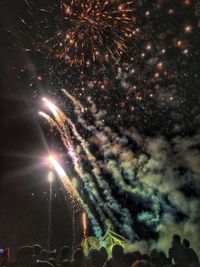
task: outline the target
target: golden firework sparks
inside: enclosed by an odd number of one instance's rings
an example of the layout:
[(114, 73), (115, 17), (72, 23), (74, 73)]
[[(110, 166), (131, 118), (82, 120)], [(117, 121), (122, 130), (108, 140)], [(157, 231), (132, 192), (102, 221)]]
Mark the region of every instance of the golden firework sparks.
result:
[(127, 48), (127, 41), (132, 35), (132, 28), (131, 30), (132, 20), (133, 2), (120, 1), (114, 0), (86, 0), (82, 1), (76, 0), (71, 1), (63, 0), (61, 2), (61, 14), (58, 21), (58, 31), (55, 36), (45, 41), (45, 48), (49, 50), (55, 58), (63, 60), (71, 65), (80, 65), (89, 66), (95, 63), (102, 63), (104, 64), (118, 60)]

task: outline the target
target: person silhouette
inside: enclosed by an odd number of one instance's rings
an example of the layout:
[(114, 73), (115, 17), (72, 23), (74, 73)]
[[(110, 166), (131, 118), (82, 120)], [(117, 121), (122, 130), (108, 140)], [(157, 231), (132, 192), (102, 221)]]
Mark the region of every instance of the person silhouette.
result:
[(77, 248), (73, 253), (73, 259), (70, 264), (72, 264), (69, 266), (76, 267), (92, 267), (92, 265), (91, 261), (87, 258), (85, 256), (83, 252), (83, 249), (81, 248)]
[(38, 244), (33, 244), (33, 247), (32, 245), (36, 259), (38, 259), (42, 249), (40, 245)]
[(112, 249), (112, 258), (106, 262), (104, 266), (107, 267), (126, 267), (128, 266), (125, 260), (124, 254), (124, 250), (122, 246), (118, 245), (114, 245)]
[(189, 260), (188, 255), (185, 248), (181, 243), (181, 239), (179, 235), (175, 234), (172, 239), (172, 245), (169, 250), (169, 257), (170, 261), (174, 261), (174, 263), (181, 266), (182, 267), (188, 267), (189, 263)]
[(104, 262), (103, 263), (101, 259), (101, 255), (100, 252), (97, 250), (93, 250), (91, 254), (92, 263), (94, 267), (102, 267), (102, 266)]
[(68, 246), (65, 246), (61, 248), (59, 252), (59, 257), (58, 255), (59, 259), (59, 262), (66, 261), (64, 260), (69, 260), (69, 254), (70, 250)]
[(187, 239), (183, 239), (183, 242), (182, 243), (184, 247), (185, 247), (188, 254), (189, 262), (191, 264), (193, 265), (191, 266), (195, 266), (199, 264), (199, 260), (197, 255), (195, 251), (193, 250), (195, 249), (190, 248), (190, 243)]

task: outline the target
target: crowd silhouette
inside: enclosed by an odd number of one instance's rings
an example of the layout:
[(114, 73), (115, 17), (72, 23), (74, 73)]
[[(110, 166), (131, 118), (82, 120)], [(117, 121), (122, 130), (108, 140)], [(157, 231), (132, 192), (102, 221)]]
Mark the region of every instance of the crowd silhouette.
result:
[(179, 235), (175, 234), (172, 238), (172, 242), (167, 255), (162, 251), (158, 251), (157, 249), (153, 249), (150, 254), (143, 254), (139, 251), (125, 254), (123, 248), (119, 245), (115, 245), (112, 250), (112, 257), (108, 257), (107, 250), (103, 247), (99, 250), (92, 250), (87, 257), (84, 254), (81, 245), (77, 246), (73, 250), (66, 246), (62, 247), (59, 251), (49, 251), (42, 248), (38, 243), (31, 246), (24, 246), (19, 248), (16, 253), (14, 260), (1, 261), (1, 266), (16, 267), (169, 267), (173, 266), (178, 267), (200, 267), (199, 260), (196, 252), (190, 246), (190, 242), (184, 238), (182, 241)]

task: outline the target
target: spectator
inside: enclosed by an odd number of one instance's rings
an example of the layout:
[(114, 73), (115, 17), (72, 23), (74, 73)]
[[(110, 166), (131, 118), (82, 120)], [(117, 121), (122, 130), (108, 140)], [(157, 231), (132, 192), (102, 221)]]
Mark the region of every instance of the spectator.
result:
[(65, 246), (60, 249), (58, 254), (55, 250), (49, 252), (41, 247), (40, 245), (36, 244), (29, 246), (20, 247), (17, 252), (15, 261), (4, 264), (1, 262), (0, 266), (19, 267), (89, 267), (200, 267), (197, 253), (190, 246), (190, 242), (184, 238), (182, 242), (179, 235), (174, 235), (172, 239), (172, 244), (169, 250), (169, 257), (168, 259), (164, 252), (160, 251), (159, 252), (155, 249), (152, 250), (150, 256), (147, 254), (142, 254), (138, 251), (131, 253), (124, 254), (124, 250), (122, 246), (118, 245), (113, 246), (112, 251), (112, 258), (108, 259), (108, 254), (106, 248), (102, 247), (99, 251), (95, 250), (91, 251), (89, 258), (84, 255), (82, 246), (78, 245), (74, 250), (72, 260), (71, 258), (69, 246)]
[(59, 252), (59, 262), (66, 261), (64, 260), (69, 260), (69, 253), (70, 251), (68, 246), (65, 246), (61, 248)]
[(101, 255), (101, 253), (97, 250), (93, 250), (91, 254), (91, 258), (93, 266), (94, 267), (102, 267), (104, 263), (102, 260)]
[(141, 260), (144, 260), (149, 261), (150, 259), (149, 255), (147, 254), (142, 254), (141, 256)]
[(39, 257), (40, 262), (41, 261), (45, 261), (48, 260), (49, 256), (49, 254), (47, 250), (46, 249), (42, 249), (44, 250), (41, 250)]
[(122, 247), (119, 245), (115, 245), (112, 249), (112, 258), (106, 262), (104, 266), (107, 267), (128, 267), (128, 266), (125, 260), (124, 254), (123, 247)]
[(159, 256), (160, 266), (164, 266), (171, 263), (170, 262), (170, 261), (167, 257), (165, 253), (161, 251), (160, 253), (159, 251)]
[(106, 248), (105, 247), (101, 247), (99, 252), (100, 252), (102, 263), (102, 265), (105, 263), (108, 258), (108, 254)]
[(174, 261), (174, 263), (180, 265), (182, 267), (188, 267), (189, 265), (189, 260), (188, 255), (185, 248), (181, 243), (181, 239), (179, 235), (175, 234), (173, 237), (172, 242), (172, 246), (169, 250), (169, 257), (170, 261)]
[(83, 249), (79, 248), (78, 248), (74, 251), (73, 255), (73, 259), (70, 263), (70, 266), (73, 267), (92, 267), (92, 264), (90, 260), (84, 256)]
[(135, 251), (133, 254), (136, 259), (136, 260), (140, 260), (141, 258), (141, 253), (139, 251)]
[(51, 250), (53, 251), (49, 251), (48, 254), (48, 258), (51, 258), (56, 259), (56, 250)]
[(197, 255), (195, 251), (191, 248), (190, 247), (190, 242), (188, 240), (184, 239), (183, 240), (183, 245), (186, 249), (187, 255), (188, 253), (189, 262), (191, 266), (198, 266), (199, 264), (199, 260)]
[(38, 244), (34, 244), (33, 247), (34, 253), (36, 257), (36, 259), (38, 259), (42, 249), (40, 245)]
[(155, 266), (159, 266), (160, 262), (159, 255), (158, 251), (155, 249), (154, 249), (151, 251), (150, 260)]

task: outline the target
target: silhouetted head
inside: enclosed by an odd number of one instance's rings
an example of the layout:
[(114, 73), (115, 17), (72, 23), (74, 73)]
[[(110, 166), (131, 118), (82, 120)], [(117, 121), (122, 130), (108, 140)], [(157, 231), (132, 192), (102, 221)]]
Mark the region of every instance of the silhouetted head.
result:
[(60, 259), (61, 260), (67, 259), (69, 255), (70, 250), (68, 246), (65, 246), (61, 248), (59, 253)]
[(93, 250), (91, 253), (91, 259), (94, 266), (101, 266), (101, 255), (99, 251), (97, 250)]
[(174, 233), (172, 240), (174, 243), (180, 243), (181, 239), (179, 235), (175, 234)]
[(157, 249), (152, 249), (151, 254), (152, 259), (153, 258), (158, 257), (158, 253)]
[(108, 255), (107, 251), (105, 247), (101, 247), (99, 251), (101, 256), (102, 262), (105, 262), (107, 260), (108, 256)]
[(76, 261), (80, 262), (82, 259), (84, 255), (83, 252), (84, 251), (80, 248), (78, 248), (74, 251), (73, 256), (74, 261)]
[(162, 259), (167, 259), (166, 254), (162, 251), (159, 252), (159, 257)]
[(48, 259), (49, 255), (48, 256), (48, 251), (46, 249), (42, 249), (44, 250), (41, 250), (40, 255), (39, 257), (41, 261), (44, 261)]
[(133, 251), (133, 255), (137, 260), (141, 259), (141, 255), (140, 251), (135, 251), (134, 253)]
[(33, 247), (35, 256), (38, 257), (39, 257), (40, 253), (42, 249), (40, 245), (38, 244), (34, 244)]
[(53, 251), (49, 251), (48, 256), (48, 258), (56, 258), (57, 254), (56, 256), (56, 250), (51, 250)]
[(190, 243), (187, 239), (183, 239), (183, 246), (187, 248), (191, 247), (190, 246)]
[(112, 252), (112, 257), (115, 259), (121, 259), (123, 257), (124, 253), (123, 247), (119, 245), (115, 245), (114, 247), (113, 245)]
[(144, 260), (149, 261), (150, 259), (149, 255), (147, 254), (142, 254), (141, 256), (141, 260)]

